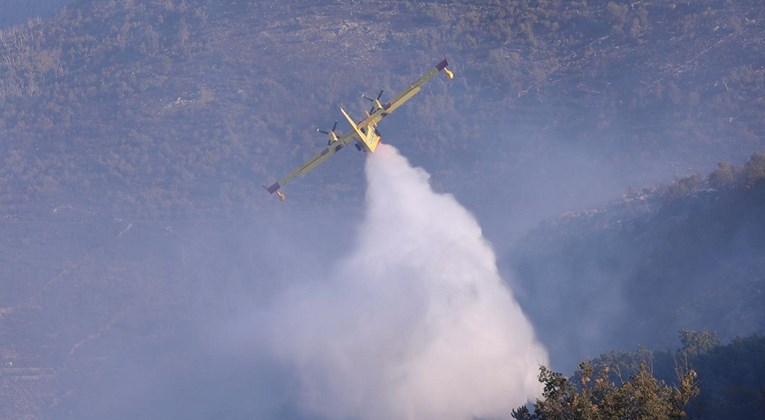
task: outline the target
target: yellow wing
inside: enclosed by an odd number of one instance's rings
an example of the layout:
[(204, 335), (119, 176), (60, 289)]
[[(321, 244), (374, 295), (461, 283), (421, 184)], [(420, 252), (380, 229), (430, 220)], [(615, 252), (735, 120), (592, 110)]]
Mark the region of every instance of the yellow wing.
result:
[(337, 141), (333, 142), (324, 149), (313, 155), (300, 166), (296, 168), (273, 184), (265, 189), (270, 193), (277, 192), (281, 200), (284, 201), (284, 194), (279, 190), (286, 184), (298, 176), (306, 174), (340, 150), (352, 142), (357, 133), (349, 132), (338, 139)]
[(353, 129), (311, 157), (305, 162), (270, 186), (265, 188), (270, 193), (277, 193), (280, 199), (284, 201), (284, 195), (279, 189), (298, 176), (306, 174), (340, 150), (355, 140), (362, 143), (360, 150), (375, 150), (364, 146), (364, 129), (368, 128), (373, 129), (384, 118), (421, 91), (423, 85), (441, 71), (445, 72), (450, 81), (453, 77), (453, 73), (447, 69), (448, 61), (445, 59), (423, 75), (409, 87), (400, 93), (390, 102), (378, 108), (357, 124), (354, 124), (350, 116), (341, 108), (341, 112), (347, 118)]
[(400, 93), (390, 102), (384, 105), (366, 118), (357, 124), (358, 129), (362, 129), (369, 125), (375, 125), (421, 91), (422, 87), (426, 83), (441, 71), (444, 71), (450, 81), (455, 76), (447, 67), (449, 62), (445, 59), (423, 75), (409, 87)]

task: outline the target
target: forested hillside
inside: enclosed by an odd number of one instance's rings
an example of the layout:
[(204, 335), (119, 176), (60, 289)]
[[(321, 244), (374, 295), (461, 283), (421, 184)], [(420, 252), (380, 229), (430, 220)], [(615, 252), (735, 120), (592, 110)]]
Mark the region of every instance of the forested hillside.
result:
[(569, 367), (579, 359), (613, 348), (630, 348), (638, 345), (669, 346), (679, 329), (711, 329), (726, 339), (765, 331), (765, 158), (765, 153), (755, 153), (743, 167), (724, 162), (708, 176), (690, 176), (666, 187), (632, 193), (606, 207), (564, 215), (540, 227), (521, 240), (508, 257), (526, 310), (543, 338)]
[[(0, 418), (306, 418), (296, 407), (293, 379), (275, 367), (255, 365), (251, 346), (237, 353), (220, 340), (230, 327), (306, 272), (317, 282), (352, 246), (364, 192), (364, 156), (349, 150), (289, 186), (287, 203), (277, 203), (261, 189), (327, 143), (315, 129), (332, 127), (342, 105), (357, 119), (369, 105), (359, 95), (384, 90), (387, 99), (447, 55), (455, 80), (438, 79), (378, 127), (384, 137), (416, 165), (429, 171), (434, 189), (452, 193), (478, 216), (485, 237), (493, 242), (514, 292), (552, 356), (553, 368), (570, 371), (578, 360), (610, 349), (670, 345), (679, 328), (714, 329), (725, 339), (762, 330), (765, 235), (761, 151), (765, 149), (765, 12), (761, 0), (589, 1), (539, 0), (493, 1), (79, 0), (49, 16), (64, 1), (20, 2), (2, 1), (0, 29)], [(539, 220), (620, 194), (630, 184), (634, 190), (608, 208), (565, 215), (516, 240)], [(711, 170), (719, 160), (729, 160), (708, 177), (686, 175)], [(649, 187), (675, 176), (681, 180), (666, 188)]]
[[(52, 207), (69, 206), (81, 214), (161, 218), (228, 214), (239, 206), (250, 211), (258, 207), (259, 187), (312, 153), (322, 143), (314, 128), (330, 126), (341, 103), (358, 113), (359, 93), (384, 88), (390, 95), (447, 54), (459, 76), (451, 85), (440, 82), (380, 130), (415, 160), (424, 163), (453, 191), (467, 191), (478, 182), (509, 201), (497, 179), (518, 178), (513, 165), (538, 159), (559, 148), (602, 157), (616, 167), (649, 164), (672, 173), (723, 159), (742, 159), (763, 143), (763, 105), (759, 86), (764, 82), (765, 13), (757, 1), (731, 2), (720, 0), (661, 2), (394, 2), (227, 2), (225, 7), (207, 0), (79, 2), (50, 19), (38, 19), (0, 31), (0, 123), (4, 164), (0, 173), (1, 208), (5, 218), (49, 217)], [(297, 199), (312, 203), (359, 197), (360, 186), (333, 164), (297, 187)], [(532, 167), (527, 176), (544, 178), (544, 171)]]
[(47, 17), (54, 14), (63, 7), (68, 4), (74, 3), (75, 0), (36, 0), (32, 2), (23, 0), (0, 0), (0, 28), (22, 23), (27, 20), (36, 17)]

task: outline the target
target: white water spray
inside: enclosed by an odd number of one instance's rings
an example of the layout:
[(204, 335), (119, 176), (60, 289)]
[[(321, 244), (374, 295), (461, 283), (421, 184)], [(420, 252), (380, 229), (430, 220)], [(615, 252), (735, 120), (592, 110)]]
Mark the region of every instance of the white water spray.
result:
[(290, 291), (276, 306), (271, 341), (280, 360), (292, 368), (298, 379), (300, 404), (309, 413), (330, 418), (388, 419), (468, 419), (476, 417), (507, 418), (512, 409), (539, 395), (542, 389), (536, 378), (539, 365), (548, 363), (546, 352), (536, 340), (531, 326), (498, 273), (493, 253), (474, 218), (450, 195), (433, 193), (428, 182), (429, 175), (423, 169), (413, 168), (393, 147), (383, 145), (367, 160), (367, 214), (354, 249), (347, 258), (339, 262), (329, 281), (313, 281), (310, 286)]

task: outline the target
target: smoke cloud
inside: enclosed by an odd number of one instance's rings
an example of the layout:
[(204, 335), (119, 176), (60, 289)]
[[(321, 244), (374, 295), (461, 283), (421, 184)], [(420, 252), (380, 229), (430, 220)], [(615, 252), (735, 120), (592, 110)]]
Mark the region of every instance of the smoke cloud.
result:
[(510, 410), (540, 395), (542, 389), (536, 378), (539, 365), (547, 363), (547, 353), (536, 340), (531, 325), (499, 275), (492, 250), (475, 219), (451, 195), (434, 193), (429, 186), (429, 175), (420, 168), (412, 168), (393, 146), (383, 145), (367, 161), (367, 212), (351, 252), (332, 269), (328, 279), (315, 279), (290, 288), (263, 313), (260, 322), (270, 325), (267, 335), (273, 356), (294, 375), (298, 402), (305, 413), (330, 418), (393, 419), (467, 419), (477, 417), (509, 417)]

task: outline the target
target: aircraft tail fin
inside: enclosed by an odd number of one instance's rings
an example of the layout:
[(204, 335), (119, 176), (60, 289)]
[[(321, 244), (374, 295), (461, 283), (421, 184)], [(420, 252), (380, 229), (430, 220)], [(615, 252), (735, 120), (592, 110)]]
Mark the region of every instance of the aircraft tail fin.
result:
[(341, 106), (340, 110), (356, 133), (359, 138), (359, 142), (356, 144), (362, 144), (364, 151), (369, 152), (374, 152), (379, 144), (380, 137), (375, 133), (374, 126), (366, 126), (365, 128), (367, 132), (365, 133), (363, 132), (348, 114)]
[(365, 136), (358, 127), (357, 125), (344, 109), (342, 107), (340, 108), (341, 112), (354, 130), (361, 139), (363, 140)]

